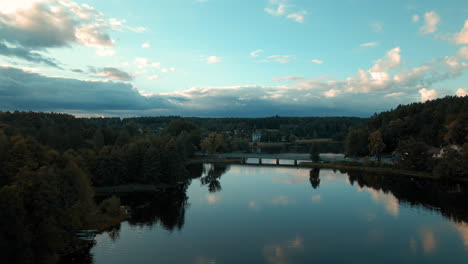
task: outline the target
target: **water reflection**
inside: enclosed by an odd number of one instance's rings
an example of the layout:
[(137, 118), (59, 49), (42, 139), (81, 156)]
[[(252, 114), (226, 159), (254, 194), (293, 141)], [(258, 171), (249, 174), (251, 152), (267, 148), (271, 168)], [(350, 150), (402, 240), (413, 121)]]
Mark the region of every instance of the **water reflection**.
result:
[(317, 189), (319, 187), (320, 183), (320, 178), (319, 173), (320, 175), (320, 170), (319, 168), (315, 168), (311, 170), (310, 169), (309, 176), (310, 174), (309, 180), (313, 189)]
[[(98, 242), (94, 250), (96, 263), (122, 263), (130, 261), (146, 263), (158, 262), (163, 263), (242, 263), (248, 261), (255, 263), (282, 263), (343, 262), (344, 255), (351, 262), (370, 262), (393, 263), (404, 257), (409, 263), (439, 263), (444, 260), (448, 263), (462, 263), (468, 259), (468, 194), (466, 186), (437, 181), (390, 177), (354, 172), (334, 172), (330, 170), (262, 167), (231, 165), (210, 164), (196, 167), (187, 181), (158, 194), (139, 194), (121, 198), (123, 202), (131, 207), (132, 217), (120, 228), (108, 233), (109, 237)], [(148, 261), (142, 258), (128, 257), (135, 252), (141, 252)], [(116, 248), (109, 254), (104, 249), (107, 245)], [(135, 238), (135, 232), (140, 232), (141, 237)], [(432, 259), (423, 259), (426, 255)]]
[(271, 244), (265, 246), (263, 250), (266, 262), (269, 263), (278, 264), (289, 263), (290, 256), (300, 250), (303, 250), (304, 248), (303, 238), (297, 235), (294, 239), (285, 241), (281, 243)]
[(216, 164), (211, 164), (207, 165), (208, 168), (205, 167), (206, 172), (207, 171), (205, 176), (200, 179), (201, 183), (208, 186), (208, 190), (211, 192), (218, 192), (222, 190), (221, 184), (220, 181), (221, 176), (226, 173), (229, 169), (231, 165), (219, 163), (214, 163)]

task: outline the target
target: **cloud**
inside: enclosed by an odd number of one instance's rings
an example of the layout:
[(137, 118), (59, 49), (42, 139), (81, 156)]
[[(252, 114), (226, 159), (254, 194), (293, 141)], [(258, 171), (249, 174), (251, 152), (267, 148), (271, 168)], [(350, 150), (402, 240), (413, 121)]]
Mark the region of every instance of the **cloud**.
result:
[(48, 77), (35, 73), (27, 72), (19, 69), (8, 67), (0, 67), (0, 109), (7, 110), (63, 111), (70, 112), (78, 111), (93, 112), (108, 110), (117, 110), (128, 111), (129, 109), (140, 110), (145, 109), (148, 101), (143, 97), (129, 84), (119, 82), (83, 81), (72, 79), (53, 77)]
[(277, 8), (265, 8), (264, 11), (271, 15), (278, 16), (285, 14), (285, 11), (287, 6), (284, 4), (279, 4), (275, 7)]
[(152, 47), (151, 46), (151, 44), (149, 42), (145, 42), (140, 46), (145, 49)]
[[(116, 53), (110, 49), (114, 44), (114, 40), (110, 37), (109, 32), (113, 30), (121, 30), (125, 29), (138, 30), (137, 28), (133, 28), (126, 25), (124, 20), (120, 20), (113, 18), (108, 19), (100, 12), (88, 5), (84, 4), (80, 5), (70, 0), (42, 0), (40, 1), (31, 1), (27, 4), (22, 5), (18, 4), (15, 8), (0, 10), (0, 43), (16, 50), (9, 52), (10, 56), (20, 57), (29, 61), (48, 64), (50, 66), (57, 67), (48, 59), (40, 58), (37, 52), (46, 50), (52, 48), (69, 47), (75, 44), (99, 48), (96, 53), (100, 56), (110, 56)], [(21, 50), (22, 55), (18, 56)]]
[(310, 61), (316, 64), (322, 64), (325, 62), (323, 60), (315, 59), (314, 59)]
[(438, 92), (436, 90), (432, 89), (431, 90), (424, 88), (423, 88), (418, 91), (420, 93), (421, 97), (421, 102), (424, 102), (429, 100), (433, 100), (438, 98)]
[(456, 96), (462, 97), (464, 96), (468, 96), (468, 87), (467, 89), (459, 88), (456, 92)]
[(412, 21), (415, 23), (419, 22), (420, 18), (420, 16), (416, 14), (412, 16)]
[[(417, 67), (398, 69), (401, 65), (400, 49), (397, 47), (390, 50), (367, 70), (359, 69), (356, 74), (346, 78), (336, 79), (329, 77), (322, 77), (314, 79), (304, 79), (294, 76), (279, 77), (274, 79), (279, 82), (285, 81), (277, 85), (260, 85), (252, 84), (215, 87), (203, 86), (168, 93), (144, 92), (127, 83), (116, 83), (109, 81), (85, 81), (63, 78), (54, 78), (9, 67), (0, 68), (0, 110), (41, 110), (69, 112), (81, 111), (116, 116), (172, 115), (191, 116), (226, 117), (232, 116), (243, 117), (255, 117), (279, 115), (292, 116), (368, 116), (372, 113), (385, 110), (421, 99), (434, 98), (433, 89), (439, 96), (448, 95), (444, 90), (439, 91), (432, 87), (436, 83), (458, 77), (468, 68), (467, 64), (456, 57), (450, 56), (434, 59)], [(106, 72), (110, 79), (114, 72), (108, 69), (95, 69), (93, 73)], [(174, 72), (176, 68), (163, 68), (160, 72)], [(149, 59), (141, 61), (145, 65), (153, 65)], [(114, 80), (130, 79), (124, 74)]]
[(307, 13), (308, 12), (304, 10), (302, 11), (301, 11), (293, 13), (287, 15), (287, 18), (291, 19), (299, 23), (303, 23), (304, 21), (305, 16)]
[(323, 93), (325, 97), (329, 98), (334, 97), (336, 97), (339, 92), (340, 94), (340, 91), (336, 89), (331, 89)]
[(159, 62), (154, 62), (147, 58), (141, 57), (139, 57), (134, 60), (134, 64), (140, 69), (153, 68), (157, 68), (161, 67), (161, 63)]
[(103, 77), (114, 80), (126, 81), (130, 81), (133, 80), (133, 76), (130, 74), (126, 72), (116, 68), (112, 67), (106, 67), (99, 69), (95, 69), (91, 68), (90, 72), (95, 73), (96, 76)]
[(404, 95), (407, 93), (401, 92), (393, 92), (395, 93), (386, 94), (385, 97), (399, 97)]
[(1, 55), (9, 57), (14, 57), (18, 58), (31, 62), (41, 63), (49, 66), (57, 68), (62, 69), (54, 59), (46, 57), (37, 52), (21, 47), (12, 47), (8, 46), (3, 43), (0, 42), (0, 55)]
[(289, 63), (293, 58), (293, 56), (291, 55), (271, 55), (267, 57), (268, 58), (263, 61), (267, 62), (271, 62), (272, 61), (283, 64)]
[(213, 64), (218, 63), (222, 61), (222, 58), (217, 56), (210, 56), (205, 59), (206, 63), (211, 64)]
[(371, 71), (376, 73), (381, 72), (385, 72), (393, 68), (400, 66), (401, 62), (401, 54), (400, 56), (401, 48), (397, 47), (387, 52), (387, 53), (384, 58), (377, 60), (375, 64), (371, 69)]
[(170, 68), (165, 68), (161, 69), (161, 72), (165, 73), (170, 72), (176, 72), (176, 68), (172, 68), (174, 67)]
[(278, 82), (287, 81), (300, 81), (304, 80), (304, 77), (298, 76), (286, 76), (282, 77), (277, 77), (273, 78), (273, 80)]
[(468, 44), (468, 20), (466, 20), (464, 24), (464, 26), (460, 32), (455, 35), (454, 40), (455, 43), (460, 45), (461, 44)]
[(269, 3), (270, 7), (264, 8), (264, 11), (269, 14), (275, 16), (283, 16), (299, 23), (303, 23), (307, 14), (307, 10), (298, 10), (290, 12), (288, 10), (295, 7), (292, 5), (287, 5), (287, 1), (285, 0), (270, 0)]
[(259, 54), (263, 52), (263, 51), (262, 49), (258, 49), (253, 51), (250, 53), (250, 56), (256, 58), (254, 57), (258, 57), (261, 55)]
[(152, 81), (157, 80), (159, 79), (159, 76), (157, 75), (151, 75), (153, 76), (149, 76), (148, 79), (149, 80), (154, 80)]
[(380, 33), (383, 32), (383, 26), (382, 22), (376, 21), (370, 23), (370, 26), (374, 32)]
[(25, 47), (38, 49), (68, 46), (73, 43), (78, 43), (89, 46), (112, 46), (113, 42), (107, 32), (111, 25), (109, 21), (105, 19), (101, 13), (86, 5), (80, 5), (68, 0), (61, 1), (52, 0), (37, 2), (26, 8), (17, 10), (11, 13), (0, 13), (0, 40)]
[(468, 47), (464, 47), (460, 48), (457, 54), (457, 56), (463, 59), (464, 59), (468, 60)]
[(371, 47), (380, 45), (376, 42), (367, 42), (369, 43), (364, 43), (360, 44), (360, 47)]
[(440, 17), (436, 12), (433, 11), (425, 13), (424, 18), (424, 24), (421, 28), (420, 30), (422, 34), (426, 34), (433, 33), (437, 30), (437, 26), (441, 21)]

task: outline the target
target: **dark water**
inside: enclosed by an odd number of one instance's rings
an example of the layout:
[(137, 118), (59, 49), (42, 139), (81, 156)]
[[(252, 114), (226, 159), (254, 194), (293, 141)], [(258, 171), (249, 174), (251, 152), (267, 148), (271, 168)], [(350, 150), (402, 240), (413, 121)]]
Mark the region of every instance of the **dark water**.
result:
[(120, 228), (97, 236), (97, 243), (90, 251), (93, 262), (98, 264), (137, 263), (468, 263), (468, 208), (466, 187), (455, 184), (411, 180), (407, 178), (396, 179), (372, 175), (350, 175), (330, 170), (316, 170), (279, 167), (265, 167), (236, 165), (212, 167), (205, 165), (203, 177), (192, 180), (189, 184), (163, 194), (139, 195), (121, 198), (133, 208), (133, 216), (129, 221), (121, 224)]

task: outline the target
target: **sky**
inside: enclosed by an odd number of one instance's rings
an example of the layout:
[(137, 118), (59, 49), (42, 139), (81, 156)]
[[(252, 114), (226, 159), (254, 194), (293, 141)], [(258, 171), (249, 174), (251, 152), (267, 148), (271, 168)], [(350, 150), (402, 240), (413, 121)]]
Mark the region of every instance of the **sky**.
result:
[(0, 110), (50, 111), (71, 113), (77, 116), (148, 116), (171, 115), (213, 117), (314, 116), (367, 116), (405, 104), (430, 100), (447, 96), (467, 96), (468, 89), (468, 0), (409, 0), (405, 1), (345, 0), (312, 1), (306, 0), (110, 0), (0, 0)]

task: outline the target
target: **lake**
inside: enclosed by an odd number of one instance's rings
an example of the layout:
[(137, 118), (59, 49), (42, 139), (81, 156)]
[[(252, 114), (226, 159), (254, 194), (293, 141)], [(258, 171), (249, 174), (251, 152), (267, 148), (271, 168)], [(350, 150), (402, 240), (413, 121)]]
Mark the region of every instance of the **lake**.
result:
[(343, 173), (326, 169), (321, 170), (290, 167), (266, 167), (247, 165), (214, 165), (204, 164), (202, 170), (202, 177), (195, 178), (181, 187), (163, 194), (141, 194), (122, 197), (122, 201), (132, 207), (132, 217), (114, 230), (96, 236), (96, 244), (90, 250), (89, 261), (98, 264), (137, 263), (324, 263), (468, 263), (468, 208), (467, 187), (463, 185), (405, 178)]

